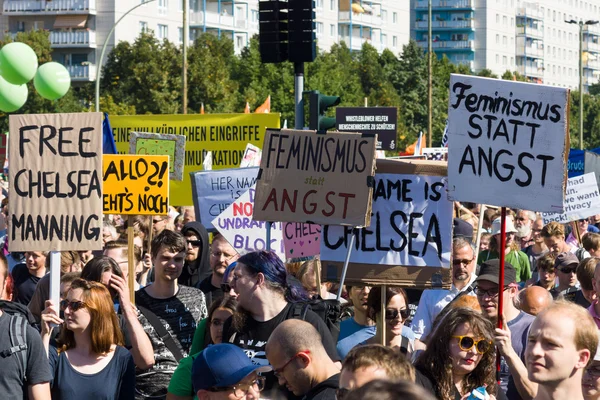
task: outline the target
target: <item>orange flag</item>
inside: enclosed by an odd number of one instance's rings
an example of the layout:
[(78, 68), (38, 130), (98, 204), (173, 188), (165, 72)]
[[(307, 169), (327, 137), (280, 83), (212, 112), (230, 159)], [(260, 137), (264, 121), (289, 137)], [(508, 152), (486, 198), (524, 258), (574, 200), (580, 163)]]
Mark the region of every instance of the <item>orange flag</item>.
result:
[(270, 95), (269, 95), (263, 104), (256, 109), (255, 112), (256, 113), (270, 113), (271, 105), (271, 99)]
[(204, 104), (202, 103), (201, 102), (200, 114), (203, 115), (205, 114)]
[(247, 101), (245, 108), (244, 113), (249, 114), (250, 112), (250, 107), (248, 102)]

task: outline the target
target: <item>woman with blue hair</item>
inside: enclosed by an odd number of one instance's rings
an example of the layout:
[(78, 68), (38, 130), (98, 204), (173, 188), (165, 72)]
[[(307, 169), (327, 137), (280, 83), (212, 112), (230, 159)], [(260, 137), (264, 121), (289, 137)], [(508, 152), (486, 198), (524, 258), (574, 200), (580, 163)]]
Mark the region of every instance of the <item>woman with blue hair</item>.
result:
[[(279, 324), (288, 319), (295, 318), (303, 319), (314, 326), (320, 334), (325, 348), (332, 361), (340, 361), (334, 341), (324, 321), (312, 311), (308, 310), (304, 318), (296, 312), (298, 308), (293, 303), (308, 301), (308, 295), (300, 283), (288, 274), (284, 264), (273, 251), (259, 251), (246, 254), (238, 259), (237, 264), (233, 272), (231, 287), (238, 295), (238, 311), (233, 317), (231, 327), (226, 327), (223, 336), (223, 342), (229, 341), (243, 348), (256, 365), (270, 365), (265, 355), (265, 346), (270, 335)], [(267, 398), (275, 398), (285, 394), (285, 388), (279, 386), (273, 373), (268, 373), (264, 395)]]

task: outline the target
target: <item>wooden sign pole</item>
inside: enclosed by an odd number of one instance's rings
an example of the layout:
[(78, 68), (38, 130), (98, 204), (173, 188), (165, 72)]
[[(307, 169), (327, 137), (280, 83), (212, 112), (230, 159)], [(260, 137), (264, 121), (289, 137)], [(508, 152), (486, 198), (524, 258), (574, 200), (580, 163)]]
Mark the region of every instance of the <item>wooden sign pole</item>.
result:
[(135, 276), (136, 270), (134, 252), (134, 226), (133, 228), (134, 219), (132, 215), (129, 215), (128, 218), (127, 230), (128, 246), (128, 283), (130, 298), (131, 303), (135, 305)]

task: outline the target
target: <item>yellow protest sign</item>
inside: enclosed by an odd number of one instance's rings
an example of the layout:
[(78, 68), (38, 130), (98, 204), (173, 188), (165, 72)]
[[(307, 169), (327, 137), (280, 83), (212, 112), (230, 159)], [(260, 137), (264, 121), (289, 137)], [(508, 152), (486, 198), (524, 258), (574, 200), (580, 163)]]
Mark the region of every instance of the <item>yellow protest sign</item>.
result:
[(166, 215), (169, 210), (169, 156), (103, 155), (103, 213), (108, 214), (117, 214)]
[(130, 132), (145, 132), (163, 134), (177, 134), (186, 136), (183, 181), (170, 181), (170, 203), (175, 206), (186, 205), (193, 205), (191, 189), (190, 172), (202, 170), (202, 164), (208, 152), (212, 152), (213, 169), (238, 168), (242, 159), (248, 142), (262, 148), (266, 128), (280, 128), (280, 114), (276, 113), (269, 114), (216, 114), (158, 115), (109, 116), (118, 151), (127, 154), (129, 147)]

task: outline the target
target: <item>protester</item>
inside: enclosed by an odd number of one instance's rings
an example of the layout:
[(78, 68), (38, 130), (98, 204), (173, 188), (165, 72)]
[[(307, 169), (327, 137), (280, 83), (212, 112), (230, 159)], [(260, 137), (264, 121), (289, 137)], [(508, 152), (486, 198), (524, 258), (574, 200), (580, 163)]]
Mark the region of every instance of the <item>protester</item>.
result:
[(348, 297), (349, 301), (353, 307), (354, 313), (353, 317), (341, 321), (340, 326), (340, 332), (338, 337), (337, 348), (340, 357), (344, 359), (348, 353), (352, 348), (374, 336), (376, 331), (375, 322), (368, 317), (368, 307), (367, 302), (371, 287), (366, 285), (347, 285)]
[[(46, 400), (50, 398), (50, 387), (49, 383), (52, 378), (47, 356), (39, 333), (27, 323), (26, 317), (12, 315), (7, 312), (11, 305), (19, 307), (19, 305), (4, 301), (0, 301), (0, 352), (4, 353), (0, 367), (0, 392), (5, 399), (15, 399)], [(4, 255), (0, 253), (0, 298), (5, 300), (7, 290), (8, 264)], [(18, 323), (24, 331), (23, 337), (19, 338), (15, 329)], [(14, 348), (14, 342), (22, 342), (27, 347), (18, 349)]]
[(500, 287), (499, 282), (499, 274), (500, 266), (499, 260), (495, 259), (481, 264), (480, 273), (477, 279), (477, 285), (476, 294), (482, 310), (482, 314), (496, 326), (498, 317), (498, 300), (500, 293), (503, 297), (503, 329), (496, 328), (494, 337), (495, 343), (501, 355), (500, 386), (509, 399), (532, 398), (535, 394), (537, 389), (535, 384), (531, 383), (527, 377), (527, 372), (523, 360), (523, 356), (527, 341), (527, 332), (534, 317), (516, 308), (514, 302), (518, 289), (515, 270), (509, 262), (505, 262), (504, 281)]
[(52, 324), (62, 324), (63, 320), (58, 315), (57, 310), (50, 299), (46, 303), (47, 307), (42, 314), (42, 339), (45, 347), (48, 351), (51, 369), (54, 373), (52, 384), (52, 398), (64, 400), (108, 398), (113, 399), (133, 399), (135, 391), (135, 369), (133, 357), (123, 346), (123, 339), (108, 290), (100, 283), (76, 279), (72, 284), (66, 299), (60, 301), (60, 307), (64, 314), (64, 327), (60, 332), (57, 342), (58, 348), (49, 345)]
[(116, 229), (114, 224), (108, 220), (104, 220), (103, 222), (102, 237), (103, 245), (105, 246), (108, 242), (112, 241), (116, 241), (119, 237), (119, 236)]
[(232, 298), (237, 299), (237, 294), (231, 285), (233, 280), (233, 273), (238, 262), (232, 262), (226, 269), (223, 275), (223, 280), (221, 284), (221, 289), (225, 296)]
[[(316, 271), (317, 264), (320, 272), (321, 268), (321, 263), (318, 256), (312, 260), (305, 261), (298, 272), (297, 277), (310, 296), (314, 298), (326, 299), (330, 299), (332, 300), (337, 299), (337, 295), (329, 291), (333, 284), (329, 282), (321, 282), (320, 288), (317, 288)], [(339, 300), (342, 304), (348, 302), (342, 298)]]
[(167, 400), (177, 400), (192, 399), (195, 393), (193, 389), (191, 378), (192, 364), (202, 350), (213, 344), (218, 344), (222, 343), (223, 326), (226, 320), (230, 318), (234, 313), (237, 306), (236, 300), (225, 296), (224, 298), (213, 303), (208, 310), (208, 317), (198, 323), (190, 352), (192, 355), (184, 358), (180, 361), (170, 381), (168, 388)]
[[(129, 266), (129, 249), (128, 242), (122, 239), (120, 240), (107, 242), (104, 249), (103, 255), (111, 258), (118, 264), (124, 278), (128, 283)], [(142, 261), (142, 251), (140, 247), (134, 245), (133, 250), (134, 258), (134, 270), (136, 274), (136, 278), (134, 280), (134, 290), (136, 291), (142, 288), (137, 279), (137, 274), (142, 272), (143, 268)]]
[[(583, 375), (582, 386), (583, 392), (583, 396), (585, 400), (600, 400), (600, 348), (598, 348), (591, 363), (586, 367)], [(600, 330), (598, 333), (600, 340)]]
[(415, 363), (415, 367), (417, 371), (417, 382), (430, 391), (440, 400), (459, 398), (467, 395), (478, 387), (485, 386), (488, 393), (495, 396), (499, 400), (507, 398), (499, 388), (495, 379), (495, 355), (493, 343), (494, 332), (492, 323), (477, 312), (469, 309), (459, 308), (453, 308), (446, 315), (430, 336), (427, 347), (418, 357)]
[(193, 206), (182, 206), (181, 209), (181, 213), (183, 216), (183, 221), (184, 225), (190, 223), (188, 222), (196, 221), (195, 210)]
[(592, 303), (588, 309), (589, 313), (599, 330), (600, 328), (600, 263), (597, 263), (595, 268), (594, 275), (592, 281), (592, 285), (596, 294), (596, 299)]
[(166, 229), (167, 230), (171, 230), (172, 227), (170, 225), (169, 217), (168, 215), (158, 216), (160, 215), (156, 215), (152, 217), (152, 227), (153, 235), (156, 236)]
[(184, 266), (180, 277), (178, 281), (182, 285), (197, 287), (203, 279), (210, 275), (210, 248), (209, 244), (208, 233), (204, 225), (199, 222), (192, 221), (185, 224), (181, 230), (187, 242), (187, 248)]
[(165, 229), (153, 239), (151, 247), (155, 278), (154, 282), (136, 292), (136, 304), (140, 310), (139, 321), (150, 338), (154, 352), (155, 363), (149, 370), (137, 369), (136, 398), (146, 398), (154, 396), (165, 396), (169, 382), (180, 360), (188, 355), (195, 329), (197, 323), (207, 315), (206, 303), (203, 293), (198, 289), (177, 284), (183, 267), (187, 244), (184, 236), (179, 233)]
[(593, 257), (600, 257), (600, 234), (596, 233), (591, 233), (586, 234), (582, 239), (582, 244), (585, 250)]
[(565, 231), (564, 226), (557, 222), (552, 221), (543, 227), (542, 232), (542, 237), (544, 238), (544, 242), (550, 251), (558, 253), (566, 252), (570, 252), (575, 253), (577, 248), (566, 243), (565, 238)]
[(349, 352), (342, 364), (338, 393), (338, 398), (343, 397), (350, 391), (355, 390), (369, 382), (378, 379), (382, 379), (392, 381), (398, 381), (403, 380), (415, 382), (415, 372), (414, 368), (408, 359), (400, 353), (390, 348), (377, 344), (369, 345), (357, 346)]
[(11, 274), (13, 279), (15, 293), (14, 302), (27, 306), (32, 298), (38, 283), (43, 276), (50, 270), (46, 268), (46, 260), (47, 252), (33, 251), (25, 252), (25, 264), (19, 264), (14, 267)]
[[(292, 281), (287, 274), (284, 264), (274, 252), (258, 251), (246, 254), (238, 260), (231, 285), (238, 295), (238, 311), (233, 318), (230, 326), (226, 325), (224, 329), (223, 341), (231, 342), (245, 349), (247, 353), (254, 363), (260, 365), (268, 365), (268, 360), (264, 357), (265, 345), (271, 334), (283, 321), (293, 318), (297, 311), (303, 309), (303, 303), (297, 304), (292, 303), (306, 301), (308, 296), (304, 289), (297, 283)], [(332, 360), (339, 361), (334, 342), (325, 322), (311, 310), (307, 310), (304, 320), (314, 326), (319, 333), (324, 347)], [(280, 387), (276, 385), (273, 374), (267, 374), (265, 394), (267, 398), (280, 395)]]
[(538, 278), (537, 282), (533, 285), (542, 287), (549, 291), (555, 288), (556, 284), (556, 274), (554, 266), (558, 253), (553, 252), (549, 252), (539, 258), (537, 262)]
[[(385, 332), (386, 346), (396, 349), (410, 358), (414, 349), (414, 335), (406, 336), (403, 329), (405, 322), (409, 315), (408, 302), (408, 298), (405, 291), (401, 287), (397, 286), (386, 285), (386, 308), (382, 310), (381, 297), (382, 287), (375, 287), (370, 291), (368, 299), (369, 318), (375, 321), (378, 327), (382, 327), (385, 319)], [(377, 344), (382, 343), (382, 329), (377, 329), (376, 335), (360, 344)], [(412, 334), (409, 328), (408, 333)]]
[(518, 301), (519, 309), (526, 313), (534, 316), (540, 313), (544, 309), (548, 307), (553, 302), (553, 298), (549, 291), (542, 287), (538, 286), (532, 286), (519, 291)]
[(480, 245), (479, 250), (481, 251), (485, 251), (489, 250), (489, 247), (492, 236), (491, 233), (485, 232), (481, 234), (480, 239)]
[(404, 381), (394, 382), (379, 380), (375, 380), (368, 383), (356, 390), (349, 393), (343, 397), (338, 396), (338, 400), (395, 400), (399, 399), (406, 400), (434, 400), (434, 397), (417, 385), (411, 382)]
[(194, 361), (192, 372), (192, 378), (194, 390), (199, 400), (217, 400), (234, 399), (238, 400), (253, 399), (259, 399), (261, 391), (264, 387), (265, 382), (264, 377), (257, 375), (271, 370), (271, 366), (262, 366), (253, 364), (242, 350), (232, 344), (218, 344), (207, 347)]
[(473, 244), (463, 238), (454, 238), (452, 245), (452, 286), (450, 290), (434, 289), (428, 289), (423, 291), (414, 317), (411, 326), (416, 338), (420, 340), (423, 339), (431, 332), (432, 324), (435, 318), (447, 304), (451, 302), (459, 293), (463, 292), (474, 295), (472, 286), (476, 278), (475, 269), (476, 269), (475, 250)]
[(322, 400), (336, 400), (336, 392), (339, 386), (340, 371), (337, 365), (332, 360), (323, 346), (319, 332), (310, 323), (300, 320), (292, 319), (283, 322), (277, 326), (270, 337), (265, 348), (267, 358), (274, 371), (280, 385), (286, 385), (295, 396), (304, 396), (303, 400), (317, 399)]
[(238, 259), (239, 255), (236, 251), (223, 236), (217, 233), (213, 236), (213, 240), (210, 247), (210, 266), (212, 273), (201, 281), (198, 287), (204, 293), (209, 304), (223, 297), (223, 293), (220, 286), (221, 286), (223, 279), (223, 275), (227, 267)]
[(534, 244), (533, 235), (533, 225), (537, 218), (535, 213), (531, 211), (523, 210), (518, 210), (515, 220), (516, 234), (519, 243), (520, 249), (524, 250), (528, 247)]
[(570, 233), (567, 237), (565, 241), (570, 245), (574, 247), (580, 247), (580, 239), (583, 240), (588, 232), (596, 233), (600, 232), (594, 225), (589, 225), (589, 219), (586, 218), (575, 221), (568, 222), (571, 229)]
[(548, 247), (544, 244), (544, 239), (541, 234), (543, 227), (543, 221), (540, 217), (532, 223), (531, 234), (532, 244), (522, 250), (527, 255), (529, 260), (532, 273), (532, 278), (533, 282), (536, 282), (538, 278), (537, 264), (537, 260), (542, 256), (548, 252)]
[[(505, 250), (504, 248), (506, 262), (510, 263), (514, 267), (516, 274), (516, 283), (525, 282), (531, 278), (531, 269), (527, 255), (521, 251), (519, 246), (515, 239), (515, 234), (517, 231), (512, 222), (507, 217), (506, 222), (506, 231)], [(501, 219), (499, 218), (493, 221), (492, 230), (493, 238), (488, 251), (479, 253), (478, 260), (479, 265), (487, 261), (499, 258), (499, 248), (501, 244)]]
[[(579, 262), (578, 258), (573, 253), (567, 252), (563, 252), (556, 257), (555, 264), (555, 272), (558, 279), (558, 285), (550, 290), (550, 292), (555, 299), (561, 297), (573, 302), (576, 300), (575, 296), (579, 289), (576, 273)], [(583, 295), (579, 292), (579, 297), (584, 301)], [(589, 307), (589, 303), (586, 305), (581, 304), (584, 306)]]
[(530, 328), (526, 357), (529, 379), (538, 384), (538, 390), (535, 399), (542, 400), (583, 400), (582, 378), (585, 368), (590, 366), (598, 347), (598, 334), (597, 329), (590, 316), (582, 307), (563, 300), (559, 300), (537, 316)]
[[(580, 262), (577, 268), (576, 274), (577, 280), (580, 285), (580, 293), (576, 293), (576, 299), (580, 298), (574, 302), (587, 308), (596, 300), (596, 294), (593, 286), (593, 282), (596, 266), (600, 262), (600, 258), (592, 257), (588, 257)], [(585, 299), (586, 305), (581, 301)]]

